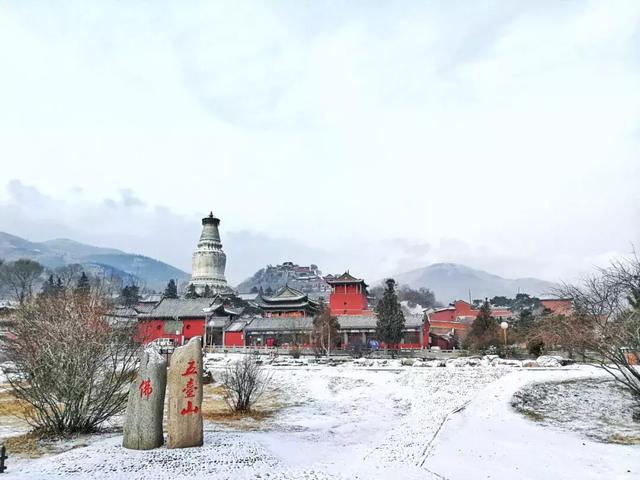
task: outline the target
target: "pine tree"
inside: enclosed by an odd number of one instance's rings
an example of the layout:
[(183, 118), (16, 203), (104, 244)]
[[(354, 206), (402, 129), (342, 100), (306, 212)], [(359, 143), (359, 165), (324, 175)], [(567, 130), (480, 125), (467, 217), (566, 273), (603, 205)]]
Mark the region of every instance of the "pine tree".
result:
[(174, 279), (170, 279), (164, 291), (163, 296), (165, 298), (177, 299), (178, 297), (177, 287), (176, 283)]
[(396, 293), (395, 287), (396, 283), (394, 279), (386, 279), (386, 287), (382, 298), (378, 303), (375, 309), (377, 316), (376, 332), (379, 341), (386, 343), (387, 348), (391, 348), (392, 356), (395, 356), (395, 351), (402, 338), (405, 325), (404, 315)]
[(83, 271), (74, 290), (76, 294), (84, 295), (88, 295), (90, 292), (90, 283), (88, 278), (84, 271)]
[(497, 321), (491, 314), (491, 308), (489, 302), (485, 301), (481, 307), (478, 314), (472, 324), (469, 332), (465, 340), (467, 348), (478, 351), (483, 351), (492, 346), (499, 346), (499, 326)]
[(53, 274), (50, 274), (48, 278), (43, 284), (41, 294), (44, 296), (53, 295), (55, 290), (55, 287), (54, 278)]
[(139, 287), (135, 285), (126, 285), (121, 291), (120, 300), (123, 305), (128, 306), (134, 306), (139, 300)]
[(199, 298), (200, 296), (197, 292), (196, 288), (194, 284), (190, 284), (187, 289), (187, 291), (184, 298), (191, 299)]
[(65, 287), (60, 277), (58, 275), (56, 282), (55, 288), (56, 292), (56, 294), (61, 294), (65, 291)]

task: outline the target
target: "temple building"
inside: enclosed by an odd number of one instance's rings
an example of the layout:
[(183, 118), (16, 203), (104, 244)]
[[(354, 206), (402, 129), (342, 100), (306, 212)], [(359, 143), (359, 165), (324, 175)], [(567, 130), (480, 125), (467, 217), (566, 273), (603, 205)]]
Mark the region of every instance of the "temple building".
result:
[(279, 316), (288, 317), (313, 317), (319, 308), (319, 304), (311, 299), (307, 295), (300, 291), (286, 285), (278, 290), (273, 296), (259, 295), (254, 302), (263, 310), (265, 317), (275, 317)]
[(372, 315), (372, 312), (368, 310), (367, 285), (363, 279), (355, 278), (348, 271), (338, 276), (329, 276), (325, 277), (325, 281), (330, 285), (331, 289), (329, 304), (332, 315)]
[(219, 231), (220, 220), (210, 213), (209, 216), (202, 219), (202, 232), (197, 247), (192, 258), (192, 277), (189, 285), (194, 285), (198, 293), (203, 293), (207, 285), (213, 293), (223, 293), (228, 291), (229, 287), (225, 278), (226, 256), (222, 248)]
[(225, 306), (223, 297), (217, 296), (213, 298), (178, 299), (164, 298), (148, 313), (137, 314), (138, 324), (137, 339), (143, 343), (147, 343), (160, 338), (170, 339), (175, 345), (181, 345), (196, 337), (202, 337), (206, 344), (222, 344), (223, 331), (241, 316), (242, 311)]

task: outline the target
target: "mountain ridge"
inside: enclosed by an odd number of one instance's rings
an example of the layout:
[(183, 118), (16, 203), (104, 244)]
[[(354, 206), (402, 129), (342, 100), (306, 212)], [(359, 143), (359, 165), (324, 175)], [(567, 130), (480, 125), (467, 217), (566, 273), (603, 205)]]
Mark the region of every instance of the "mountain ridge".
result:
[(532, 277), (524, 277), (511, 279), (460, 264), (443, 262), (432, 264), (393, 276), (396, 281), (401, 284), (406, 284), (413, 288), (427, 287), (433, 291), (440, 302), (448, 302), (458, 299), (469, 299), (469, 290), (473, 299), (503, 295), (513, 297), (519, 292), (536, 296), (551, 293), (556, 285), (552, 282)]
[(118, 249), (89, 245), (70, 239), (60, 238), (37, 242), (4, 232), (0, 232), (0, 257), (6, 261), (12, 261), (22, 258), (27, 258), (37, 261), (47, 268), (55, 268), (76, 263), (86, 266), (88, 270), (100, 270), (114, 274), (121, 277), (126, 276), (123, 280), (127, 281), (133, 279), (155, 289), (162, 289), (171, 278), (181, 281), (190, 278), (189, 274), (171, 265), (144, 255), (128, 253)]

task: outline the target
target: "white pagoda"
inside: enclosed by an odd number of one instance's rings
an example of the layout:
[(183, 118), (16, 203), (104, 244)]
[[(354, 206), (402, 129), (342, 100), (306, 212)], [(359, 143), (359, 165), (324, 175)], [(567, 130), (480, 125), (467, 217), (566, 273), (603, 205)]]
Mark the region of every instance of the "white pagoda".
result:
[(202, 233), (192, 258), (192, 275), (190, 284), (194, 285), (198, 293), (202, 293), (207, 285), (208, 285), (213, 293), (223, 293), (228, 291), (229, 287), (225, 278), (226, 256), (222, 248), (218, 226), (221, 221), (210, 212), (209, 216), (202, 219)]

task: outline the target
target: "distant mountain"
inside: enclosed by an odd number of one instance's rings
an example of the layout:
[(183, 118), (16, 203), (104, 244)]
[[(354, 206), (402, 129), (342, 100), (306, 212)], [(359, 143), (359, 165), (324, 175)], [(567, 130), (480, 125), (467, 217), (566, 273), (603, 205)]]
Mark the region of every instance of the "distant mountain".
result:
[(145, 256), (127, 253), (117, 249), (98, 247), (81, 243), (67, 239), (57, 239), (40, 242), (32, 242), (23, 238), (5, 233), (0, 231), (0, 258), (10, 261), (22, 258), (27, 258), (37, 261), (48, 268), (54, 268), (76, 263), (82, 264), (91, 272), (117, 276), (126, 281), (132, 278), (137, 279), (147, 287), (157, 289), (162, 289), (171, 278), (181, 281), (190, 278), (189, 274), (168, 264)]
[(269, 265), (259, 270), (251, 277), (247, 279), (238, 285), (237, 290), (241, 293), (246, 293), (262, 288), (264, 292), (274, 292), (286, 285), (302, 291), (312, 298), (327, 297), (330, 291), (330, 287), (324, 280), (321, 272), (315, 264), (307, 266), (302, 266), (289, 262), (285, 262), (277, 266)]
[(555, 286), (552, 282), (531, 278), (507, 279), (484, 271), (478, 270), (462, 265), (450, 263), (437, 263), (429, 266), (393, 276), (395, 280), (401, 284), (406, 284), (414, 288), (426, 287), (434, 291), (437, 300), (443, 303), (447, 303), (456, 299), (469, 299), (469, 290), (473, 299), (497, 296), (501, 295), (513, 297), (519, 292), (537, 296), (550, 292)]

